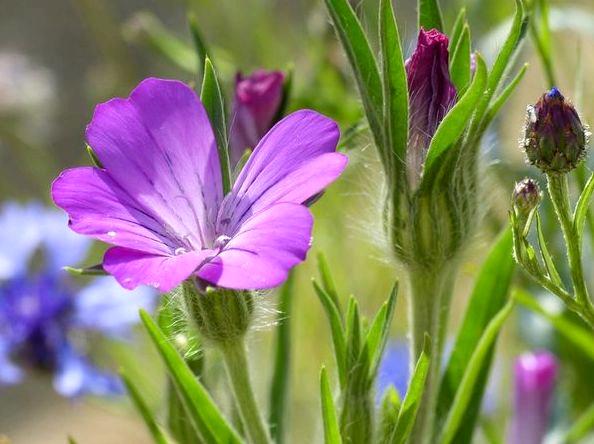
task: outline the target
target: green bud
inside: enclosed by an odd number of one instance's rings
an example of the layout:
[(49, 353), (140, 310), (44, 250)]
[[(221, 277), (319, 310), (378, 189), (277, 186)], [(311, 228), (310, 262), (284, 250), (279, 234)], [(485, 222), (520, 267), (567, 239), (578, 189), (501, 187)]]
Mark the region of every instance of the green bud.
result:
[(531, 211), (537, 207), (541, 198), (541, 192), (539, 186), (533, 179), (526, 178), (516, 184), (512, 196), (512, 203), (514, 210), (518, 216), (524, 217), (528, 217)]
[(528, 107), (525, 131), (525, 136), (522, 142), (522, 146), (526, 153), (528, 161), (544, 172), (558, 174), (566, 173), (576, 168), (585, 155), (588, 133), (581, 121), (576, 110), (563, 96), (557, 88), (552, 88), (549, 92), (545, 93), (535, 105)]

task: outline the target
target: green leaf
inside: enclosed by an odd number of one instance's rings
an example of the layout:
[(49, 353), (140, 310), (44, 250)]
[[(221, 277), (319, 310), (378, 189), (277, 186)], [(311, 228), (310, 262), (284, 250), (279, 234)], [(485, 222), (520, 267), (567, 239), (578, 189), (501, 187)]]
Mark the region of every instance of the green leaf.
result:
[(157, 349), (166, 367), (170, 377), (182, 399), (189, 417), (204, 442), (209, 444), (230, 443), (239, 443), (243, 442), (232, 427), (223, 416), (205, 388), (193, 374), (188, 366), (163, 334), (147, 312), (141, 309), (140, 317), (153, 343)]
[(403, 169), (408, 140), (408, 87), (403, 55), (397, 23), (395, 18), (391, 0), (380, 0), (380, 15), (379, 20), (384, 92), (384, 127), (386, 131), (386, 147), (390, 152), (391, 166)]
[(333, 401), (331, 392), (325, 367), (322, 367), (320, 378), (321, 402), (324, 428), (324, 442), (327, 444), (342, 444), (342, 439), (340, 433), (340, 429), (338, 421), (336, 409)]
[(313, 284), (314, 288), (319, 298), (326, 313), (330, 326), (339, 380), (341, 388), (345, 387), (346, 379), (346, 339), (344, 329), (338, 309), (326, 291), (319, 286), (314, 279)]
[(343, 321), (341, 307), (338, 292), (336, 288), (335, 282), (333, 278), (326, 258), (323, 253), (318, 253), (318, 270), (321, 278), (322, 288), (330, 298), (336, 307), (341, 319), (341, 324)]
[(68, 444), (77, 444), (77, 442), (73, 437), (69, 435), (67, 439), (68, 439)]
[(103, 268), (103, 264), (97, 264), (92, 266), (80, 268), (76, 268), (68, 266), (63, 267), (63, 271), (64, 270), (73, 275), (78, 276), (84, 275), (85, 276), (106, 276), (107, 272)]
[(535, 212), (536, 218), (536, 223), (538, 240), (542, 258), (548, 275), (551, 280), (556, 286), (563, 287), (562, 281), (560, 276), (555, 266), (554, 262), (550, 253), (548, 249), (544, 233), (543, 233), (541, 220), (538, 212)]
[(201, 100), (206, 110), (215, 135), (221, 168), (221, 173), (223, 184), (223, 192), (225, 196), (231, 190), (231, 174), (228, 147), (226, 115), (224, 99), (216, 73), (210, 59), (206, 57), (204, 67), (204, 74), (201, 92)]
[(475, 391), (475, 386), (481, 375), (484, 370), (485, 361), (490, 359), (496, 339), (505, 321), (512, 311), (513, 305), (513, 300), (510, 300), (487, 325), (470, 359), (467, 364), (464, 374), (457, 391), (441, 433), (441, 439), (438, 441), (443, 444), (448, 444), (453, 443), (464, 418), (470, 407)]
[(592, 341), (592, 334), (590, 330), (584, 328), (560, 314), (554, 313), (542, 307), (534, 297), (526, 291), (521, 289), (514, 289), (513, 297), (522, 305), (547, 319), (551, 324), (559, 333), (585, 353), (588, 357), (594, 360), (594, 341)]
[(487, 70), (484, 62), (481, 56), (477, 54), (476, 59), (477, 68), (472, 83), (466, 92), (462, 97), (447, 114), (442, 121), (432, 139), (426, 159), (424, 171), (424, 176), (432, 176), (433, 170), (436, 166), (440, 164), (438, 160), (462, 135), (475, 109), (477, 104), (483, 95), (486, 83)]
[(380, 410), (380, 420), (378, 433), (379, 443), (382, 444), (389, 444), (397, 424), (398, 414), (400, 409), (401, 403), (399, 395), (393, 385), (390, 385), (385, 391), (383, 395)]
[[(478, 344), (485, 329), (491, 320), (501, 309), (507, 301), (515, 265), (512, 255), (512, 238), (511, 229), (506, 229), (495, 243), (483, 264), (478, 276), (461, 326), (459, 331), (442, 380), (438, 397), (436, 424), (435, 430), (438, 430), (451, 409), (458, 388), (464, 376), (465, 370)], [(477, 418), (493, 353), (493, 348), (486, 352), (485, 360), (473, 387), (471, 398), (463, 423), (463, 428), (456, 438), (457, 443), (469, 442), (472, 431)]]
[(423, 28), (427, 30), (434, 28), (440, 31), (444, 31), (442, 16), (438, 0), (418, 0), (418, 28)]
[(398, 281), (394, 286), (387, 301), (381, 307), (368, 330), (366, 340), (367, 349), (371, 356), (370, 372), (369, 376), (371, 380), (374, 380), (387, 342), (390, 327), (396, 303), (398, 291)]
[(408, 387), (406, 395), (401, 405), (398, 417), (397, 424), (391, 439), (391, 444), (404, 444), (408, 440), (416, 419), (417, 412), (421, 402), (424, 391), (425, 385), (430, 363), (431, 338), (426, 334), (424, 339), (423, 350), (417, 362)]
[(564, 442), (567, 444), (578, 443), (581, 439), (586, 437), (590, 433), (594, 432), (594, 403), (584, 413), (583, 412), (573, 424), (567, 433), (566, 438)]
[(142, 417), (155, 444), (168, 444), (169, 442), (163, 433), (160, 427), (157, 423), (150, 409), (147, 405), (139, 391), (136, 387), (124, 372), (120, 370), (120, 375), (129, 395), (137, 410)]
[(451, 79), (459, 94), (463, 94), (471, 80), (471, 43), (469, 26), (465, 25), (462, 32), (459, 42), (452, 57), (450, 68)]
[(592, 173), (585, 186), (577, 202), (573, 217), (573, 222), (578, 238), (578, 245), (581, 245), (586, 218), (588, 213), (592, 195), (594, 191), (594, 173)]
[(278, 309), (278, 320), (274, 361), (274, 367), (269, 396), (270, 404), (269, 413), (269, 420), (271, 436), (275, 442), (279, 444), (284, 441), (285, 418), (287, 409), (287, 398), (289, 387), (289, 382), (291, 355), (291, 325), (290, 321), (292, 309), (292, 301), (294, 296), (295, 280), (293, 271), (280, 291)]
[(383, 134), (382, 117), (383, 101), (382, 84), (376, 60), (370, 45), (359, 21), (348, 0), (324, 0), (340, 40), (344, 48), (355, 76), (365, 112), (377, 146), (385, 163), (387, 154), (383, 144)]
[(199, 29), (197, 17), (193, 14), (191, 12), (188, 16), (188, 22), (196, 55), (197, 61), (197, 72), (198, 78), (203, 77), (204, 73), (204, 69), (205, 61), (209, 54), (209, 52), (204, 40)]
[(96, 154), (93, 150), (89, 145), (86, 145), (86, 149), (88, 156), (89, 156), (92, 163), (95, 167), (103, 169), (104, 168), (102, 164)]
[(349, 371), (354, 368), (358, 361), (362, 350), (362, 332), (361, 321), (358, 304), (354, 296), (350, 296), (349, 303), (347, 308), (346, 325), (346, 369)]
[(509, 83), (503, 90), (499, 96), (495, 99), (488, 109), (485, 117), (483, 123), (483, 129), (487, 127), (498, 113), (503, 106), (507, 101), (518, 85), (524, 76), (528, 68), (528, 64), (524, 64), (515, 77)]
[(457, 48), (464, 29), (467, 25), (466, 12), (466, 8), (462, 7), (459, 12), (451, 32), (450, 35), (449, 50), (450, 64), (452, 59), (454, 51)]

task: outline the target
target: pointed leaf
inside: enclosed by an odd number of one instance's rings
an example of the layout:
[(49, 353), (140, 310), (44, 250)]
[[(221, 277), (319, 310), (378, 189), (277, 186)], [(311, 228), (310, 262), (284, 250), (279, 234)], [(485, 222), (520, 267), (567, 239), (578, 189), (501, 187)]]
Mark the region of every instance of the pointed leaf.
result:
[(374, 380), (386, 345), (396, 303), (398, 291), (398, 283), (396, 283), (393, 288), (387, 301), (382, 306), (368, 330), (366, 341), (367, 347), (371, 356), (370, 375), (370, 379)]
[(528, 68), (528, 64), (524, 64), (517, 74), (509, 83), (503, 90), (499, 96), (495, 99), (489, 108), (486, 114), (483, 124), (483, 128), (486, 128), (498, 113), (503, 106), (507, 101), (518, 85), (524, 76)]
[(440, 442), (443, 444), (448, 444), (452, 443), (465, 416), (471, 404), (475, 390), (475, 385), (481, 376), (481, 374), (484, 370), (484, 364), (486, 359), (490, 359), (494, 344), (505, 321), (511, 313), (513, 306), (513, 300), (510, 300), (488, 324), (470, 359), (467, 364), (463, 377), (458, 388), (450, 410), (442, 430)]
[(450, 66), (450, 70), (451, 78), (459, 94), (463, 94), (470, 82), (471, 76), (471, 43), (469, 26), (465, 25), (457, 46), (455, 49)]
[(333, 401), (331, 392), (325, 367), (322, 367), (320, 378), (321, 401), (324, 430), (324, 442), (327, 444), (341, 444), (342, 442), (336, 409)]
[(205, 388), (195, 376), (179, 354), (163, 334), (147, 312), (141, 309), (140, 317), (153, 343), (157, 349), (178, 392), (182, 398), (189, 417), (204, 442), (208, 444), (229, 443), (242, 443), (241, 439), (223, 416)]
[(68, 266), (63, 267), (63, 271), (64, 270), (73, 275), (78, 276), (82, 275), (89, 276), (106, 276), (107, 272), (103, 268), (103, 264), (97, 264), (92, 266), (80, 268), (76, 268)]
[(199, 29), (197, 17), (193, 14), (188, 14), (188, 22), (196, 55), (197, 61), (197, 72), (198, 78), (203, 77), (204, 73), (204, 69), (205, 61), (209, 54), (207, 47)]
[(226, 115), (224, 99), (216, 73), (210, 59), (206, 57), (204, 67), (204, 74), (200, 98), (208, 114), (215, 135), (221, 168), (221, 172), (223, 184), (223, 191), (225, 195), (231, 190), (231, 174), (228, 147)]
[(426, 334), (424, 339), (423, 350), (417, 362), (405, 397), (400, 408), (396, 427), (392, 436), (391, 444), (404, 444), (408, 439), (415, 423), (417, 412), (421, 402), (425, 387), (425, 383), (429, 369), (431, 356), (430, 357), (431, 341), (430, 337)]
[(433, 28), (443, 32), (444, 28), (441, 12), (438, 0), (418, 0), (418, 28), (424, 27), (427, 31)]
[(573, 222), (578, 238), (578, 244), (581, 244), (583, 236), (584, 227), (590, 204), (592, 195), (594, 191), (594, 173), (592, 173), (585, 186), (577, 202), (573, 217)]
[(450, 64), (452, 59), (454, 51), (457, 47), (463, 31), (467, 23), (466, 12), (466, 8), (462, 7), (459, 12), (451, 32), (450, 35), (449, 48)]
[(380, 410), (380, 421), (378, 434), (379, 442), (381, 444), (389, 444), (397, 424), (398, 416), (401, 404), (400, 398), (397, 391), (392, 384), (385, 391), (383, 395)]
[(554, 262), (548, 249), (546, 241), (545, 236), (542, 229), (542, 224), (538, 212), (535, 212), (536, 216), (536, 223), (539, 246), (541, 251), (541, 255), (548, 275), (551, 280), (556, 286), (563, 287), (562, 281), (560, 276), (555, 266)]
[[(120, 375), (130, 397), (145, 423), (155, 444), (168, 444), (169, 442), (163, 433), (160, 427), (157, 423), (150, 409), (147, 405), (139, 391), (125, 373), (121, 370)], [(199, 439), (196, 436), (195, 439)]]
[(339, 380), (341, 388), (344, 387), (346, 380), (346, 338), (338, 310), (331, 298), (314, 280), (313, 282), (314, 288), (325, 310), (330, 326)]
[(346, 368), (348, 371), (353, 368), (358, 361), (362, 348), (362, 332), (361, 321), (358, 304), (355, 298), (351, 295), (347, 309), (346, 324), (346, 358), (347, 364)]
[(358, 19), (348, 0), (324, 0), (340, 40), (344, 48), (355, 76), (365, 112), (377, 146), (384, 160), (386, 156), (383, 144), (382, 112), (383, 102), (382, 85), (377, 63), (370, 45)]
[(326, 258), (323, 253), (318, 253), (318, 269), (321, 279), (322, 287), (328, 296), (329, 296), (336, 307), (340, 316), (341, 322), (343, 321), (341, 307), (339, 298), (334, 279), (333, 278)]

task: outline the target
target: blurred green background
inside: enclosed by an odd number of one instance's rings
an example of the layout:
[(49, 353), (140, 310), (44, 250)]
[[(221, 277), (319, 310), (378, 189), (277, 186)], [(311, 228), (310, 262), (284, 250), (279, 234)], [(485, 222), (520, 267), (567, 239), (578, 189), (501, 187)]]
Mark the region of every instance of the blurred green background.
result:
[[(125, 96), (136, 83), (148, 76), (177, 78), (196, 83), (191, 56), (191, 42), (186, 20), (187, 11), (193, 12), (212, 51), (229, 96), (236, 70), (294, 68), (294, 87), (289, 109), (311, 107), (337, 120), (345, 130), (360, 120), (362, 114), (349, 69), (320, 0), (0, 0), (0, 200), (49, 200), (49, 184), (63, 167), (88, 163), (83, 140), (84, 127), (90, 119), (94, 105), (113, 96)], [(322, 363), (332, 367), (329, 333), (322, 309), (310, 285), (318, 252), (326, 253), (342, 295), (356, 294), (365, 314), (372, 316), (399, 275), (385, 250), (379, 214), (382, 177), (369, 136), (363, 133), (346, 146), (351, 159), (349, 170), (314, 207), (316, 222), (313, 248), (306, 263), (296, 269), (297, 284), (290, 321), (293, 336), (289, 425), (290, 443), (319, 442), (322, 435), (318, 395), (318, 373)], [(0, 433), (16, 444), (62, 443), (70, 433), (81, 443), (140, 443), (149, 441), (142, 424), (128, 404), (95, 400), (66, 401), (54, 394), (45, 375), (37, 375), (22, 386), (0, 389)], [(517, 61), (530, 63), (528, 74), (485, 138), (483, 151), (485, 222), (465, 254), (461, 277), (457, 284), (450, 331), (454, 334), (475, 274), (493, 237), (505, 225), (508, 202), (514, 181), (528, 174), (539, 179), (537, 171), (527, 169), (517, 145), (527, 104), (535, 101), (547, 86), (531, 43), (527, 41)], [(594, 2), (590, 0), (553, 2), (551, 16), (560, 88), (570, 98), (576, 98), (586, 123), (594, 118), (594, 64)], [(593, 365), (581, 363), (543, 321), (518, 314), (507, 326), (499, 345), (493, 377), (500, 422), (510, 401), (511, 359), (520, 352), (535, 346), (546, 346), (567, 357), (560, 380), (567, 398)], [(489, 58), (505, 36), (507, 22), (514, 9), (513, 0), (442, 1), (447, 27), (451, 26), (460, 7), (467, 6), (475, 48)], [(271, 374), (276, 297), (272, 294), (262, 297), (264, 307), (250, 339), (253, 372), (263, 405), (267, 402), (266, 386)], [(156, 407), (162, 399), (163, 373), (147, 344), (138, 347), (133, 358), (123, 358), (125, 352), (112, 350), (122, 364), (134, 366), (141, 381), (154, 392), (152, 401)], [(415, 1), (407, 0), (394, 3), (406, 51), (410, 54), (416, 33)], [(170, 32), (184, 44), (175, 46), (179, 56), (177, 65), (163, 56), (147, 36), (147, 26)], [(570, 402), (560, 402), (557, 417), (564, 418), (594, 398), (591, 387)], [(406, 329), (406, 300), (401, 290), (393, 326), (393, 337), (404, 337)], [(376, 0), (352, 1), (370, 30), (375, 26)], [(216, 356), (208, 357), (211, 368), (206, 377), (216, 385), (221, 368)], [(592, 274), (591, 262), (586, 261), (587, 273)]]

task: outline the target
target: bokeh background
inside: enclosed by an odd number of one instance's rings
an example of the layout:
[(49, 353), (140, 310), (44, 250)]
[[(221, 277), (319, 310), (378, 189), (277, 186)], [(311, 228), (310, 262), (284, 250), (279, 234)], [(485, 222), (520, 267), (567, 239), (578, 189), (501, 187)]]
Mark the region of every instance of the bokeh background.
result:
[[(289, 109), (311, 107), (337, 120), (345, 130), (360, 120), (362, 113), (346, 60), (331, 28), (322, 0), (0, 0), (0, 201), (41, 201), (49, 205), (49, 184), (64, 167), (89, 163), (82, 134), (95, 104), (115, 96), (124, 96), (142, 79), (149, 76), (176, 78), (189, 82), (197, 82), (187, 18), (188, 11), (194, 12), (230, 96), (236, 70), (248, 72), (256, 68), (294, 69), (294, 84)], [(306, 263), (297, 268), (293, 310), (291, 314), (292, 346), (289, 436), (294, 443), (318, 442), (322, 434), (318, 395), (318, 374), (321, 364), (333, 367), (329, 332), (323, 312), (310, 284), (316, 273), (316, 255), (325, 252), (342, 295), (356, 294), (365, 314), (372, 316), (399, 275), (384, 248), (378, 208), (382, 187), (382, 177), (369, 136), (363, 133), (346, 144), (351, 160), (348, 171), (313, 208), (316, 218), (314, 246)], [(54, 393), (47, 375), (33, 372), (24, 384), (0, 389), (0, 435), (13, 444), (49, 444), (65, 442), (70, 433), (80, 444), (107, 443), (145, 443), (150, 438), (127, 400), (88, 399), (66, 400)], [(542, 181), (535, 169), (527, 169), (517, 145), (527, 104), (534, 102), (546, 87), (539, 61), (528, 38), (517, 60), (530, 63), (528, 74), (485, 138), (483, 150), (485, 222), (465, 254), (461, 277), (457, 284), (451, 324), (452, 338), (463, 312), (472, 281), (492, 240), (505, 224), (509, 197), (514, 181), (528, 174)], [(511, 362), (518, 353), (537, 347), (548, 347), (563, 358), (555, 417), (561, 425), (594, 400), (591, 377), (594, 368), (563, 342), (545, 322), (518, 309), (500, 339), (489, 395), (493, 406), (488, 414), (503, 428), (511, 396)], [(553, 1), (551, 14), (559, 88), (579, 105), (585, 121), (594, 122), (594, 4), (592, 0)], [(504, 37), (515, 3), (511, 0), (442, 1), (446, 25), (451, 27), (461, 5), (467, 8), (475, 48), (489, 59)], [(112, 364), (131, 366), (156, 407), (163, 399), (164, 374), (140, 330), (132, 347), (100, 350), (111, 357)], [(276, 298), (274, 292), (263, 299), (265, 307), (250, 338), (253, 371), (263, 406), (268, 401), (265, 389), (271, 375)], [(403, 0), (395, 4), (405, 50), (410, 53), (416, 33), (415, 1)], [(406, 301), (402, 290), (393, 325), (393, 338), (403, 338), (406, 330)], [(376, 0), (353, 1), (374, 36)], [(166, 58), (151, 36), (164, 32), (171, 33), (176, 62)], [(208, 357), (212, 367), (206, 376), (216, 385), (222, 370), (216, 356)], [(541, 294), (542, 300), (555, 310), (557, 301)], [(85, 264), (100, 256), (101, 246)], [(591, 261), (586, 261), (587, 272), (592, 274)]]

